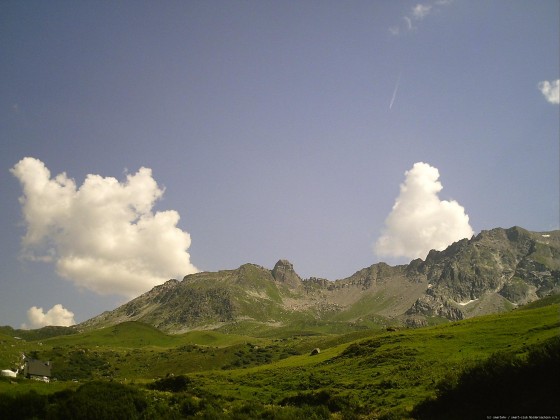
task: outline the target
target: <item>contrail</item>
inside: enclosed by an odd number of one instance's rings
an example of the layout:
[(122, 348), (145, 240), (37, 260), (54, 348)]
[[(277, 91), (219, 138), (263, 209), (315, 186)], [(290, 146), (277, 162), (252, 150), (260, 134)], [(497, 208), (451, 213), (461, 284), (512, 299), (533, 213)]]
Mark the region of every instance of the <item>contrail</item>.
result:
[(391, 110), (395, 100), (396, 96), (400, 83), (401, 76), (402, 72), (400, 72), (398, 76), (397, 80), (393, 93), (391, 101), (390, 100), (389, 110)]

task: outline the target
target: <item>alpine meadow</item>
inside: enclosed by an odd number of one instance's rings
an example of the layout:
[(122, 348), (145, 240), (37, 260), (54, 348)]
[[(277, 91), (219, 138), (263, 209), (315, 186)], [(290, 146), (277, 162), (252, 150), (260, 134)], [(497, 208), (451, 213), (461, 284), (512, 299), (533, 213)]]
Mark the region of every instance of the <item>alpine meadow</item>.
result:
[(505, 415), (553, 415), (560, 408), (557, 400), (560, 351), (560, 231), (535, 233), (516, 227), (482, 232), (478, 236), (455, 243), (442, 252), (432, 251), (424, 261), (419, 259), (401, 267), (376, 264), (342, 280), (300, 279), (290, 262), (281, 259), (272, 270), (248, 263), (234, 270), (187, 275), (182, 281), (171, 280), (117, 308), (72, 327), (44, 327), (33, 331), (2, 327), (1, 365), (18, 367), (22, 357), (48, 361), (53, 371), (37, 382), (22, 375), (0, 381), (2, 411), (14, 413), (15, 418), (283, 418), (306, 416), (313, 418), (476, 418), (498, 411)]
[(179, 419), (238, 420), (560, 420), (560, 0), (310, 0), (12, 1), (0, 1), (0, 420), (172, 420)]

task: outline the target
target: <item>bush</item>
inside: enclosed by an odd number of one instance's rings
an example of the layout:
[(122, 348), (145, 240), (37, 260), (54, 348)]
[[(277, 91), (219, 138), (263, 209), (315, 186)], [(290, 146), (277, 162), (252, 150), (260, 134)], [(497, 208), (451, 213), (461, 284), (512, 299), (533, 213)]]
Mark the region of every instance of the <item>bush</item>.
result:
[(308, 406), (315, 407), (323, 407), (327, 408), (329, 412), (348, 412), (356, 409), (355, 403), (348, 398), (336, 395), (331, 395), (327, 390), (322, 390), (315, 393), (314, 392), (308, 393), (300, 393), (294, 396), (288, 397), (281, 400), (280, 405), (285, 406), (289, 406), (304, 407)]
[(22, 419), (45, 418), (47, 409), (47, 397), (32, 390), (25, 394), (15, 396), (2, 394), (0, 397), (0, 413), (9, 413), (9, 419)]
[(200, 411), (200, 401), (191, 396), (186, 396), (180, 400), (180, 411), (183, 416), (192, 416), (196, 414), (196, 413)]
[(489, 414), (512, 415), (551, 415), (560, 413), (560, 403), (557, 397), (560, 393), (560, 337), (556, 337), (543, 345), (533, 348), (525, 358), (506, 353), (496, 353), (486, 360), (467, 370), (456, 379), (448, 378), (439, 384), (437, 399), (426, 400), (414, 408), (413, 416), (418, 419), (444, 419), (449, 418), (460, 419), (483, 418)]
[(153, 390), (173, 392), (175, 393), (185, 391), (191, 383), (190, 379), (183, 375), (177, 376), (171, 376), (158, 380), (153, 383), (148, 385), (148, 388)]
[(54, 405), (50, 411), (48, 418), (56, 418), (94, 420), (108, 419), (137, 419), (141, 418), (148, 405), (144, 396), (138, 389), (128, 386), (116, 383), (95, 381), (82, 385), (75, 393)]
[(24, 394), (14, 396), (6, 395), (0, 395), (0, 414), (9, 413), (9, 418), (14, 420), (25, 419), (78, 419), (89, 420), (138, 419), (142, 418), (148, 404), (142, 392), (135, 388), (117, 383), (101, 382), (91, 382), (81, 386), (77, 391), (66, 390), (55, 393), (49, 396), (41, 395), (32, 390)]

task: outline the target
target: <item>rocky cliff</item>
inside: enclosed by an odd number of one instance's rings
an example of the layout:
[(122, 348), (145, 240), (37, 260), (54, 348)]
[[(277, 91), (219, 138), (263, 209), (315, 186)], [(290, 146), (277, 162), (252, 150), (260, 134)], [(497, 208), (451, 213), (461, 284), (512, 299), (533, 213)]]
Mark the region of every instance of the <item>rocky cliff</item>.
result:
[(104, 313), (80, 325), (79, 328), (94, 328), (132, 320), (143, 321), (166, 331), (179, 332), (195, 329), (218, 328), (231, 323), (250, 322), (271, 326), (283, 326), (296, 323), (317, 321), (353, 325), (365, 325), (401, 322), (413, 326), (423, 325), (435, 318), (453, 320), (508, 310), (553, 293), (560, 293), (560, 231), (544, 232), (530, 232), (518, 227), (507, 229), (499, 228), (483, 232), (472, 238), (456, 242), (443, 251), (431, 251), (425, 261), (418, 259), (408, 264), (393, 267), (381, 262), (358, 271), (348, 278), (332, 281), (317, 278), (301, 279), (288, 260), (280, 260), (272, 270), (253, 264), (246, 264), (234, 270), (199, 273), (187, 276), (181, 281), (171, 280), (112, 311)]
[(527, 303), (553, 293), (560, 293), (560, 231), (540, 233), (528, 231), (518, 227), (508, 229), (494, 229), (490, 231), (484, 231), (470, 240), (465, 239), (455, 243), (442, 252), (431, 251), (424, 262), (417, 262), (417, 272), (428, 280), (428, 288), (406, 313), (410, 315), (440, 316), (450, 319), (461, 319), (477, 315), (510, 309), (517, 305)]

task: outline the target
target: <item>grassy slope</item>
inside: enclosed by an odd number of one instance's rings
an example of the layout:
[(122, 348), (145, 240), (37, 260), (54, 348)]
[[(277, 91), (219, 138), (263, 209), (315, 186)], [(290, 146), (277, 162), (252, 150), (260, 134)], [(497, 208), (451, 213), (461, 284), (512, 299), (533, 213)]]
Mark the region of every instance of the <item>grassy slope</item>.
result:
[(559, 304), (541, 308), (485, 317), (428, 328), (379, 334), (371, 338), (330, 348), (315, 356), (304, 355), (283, 360), (274, 364), (241, 371), (202, 373), (195, 376), (200, 386), (210, 392), (235, 398), (276, 403), (283, 397), (309, 391), (325, 389), (332, 393), (353, 399), (369, 413), (386, 414), (390, 412), (404, 413), (428, 396), (434, 395), (435, 384), (447, 375), (456, 374), (475, 361), (482, 360), (497, 351), (505, 350), (518, 353), (524, 353), (530, 345), (542, 342), (560, 333), (559, 314)]
[[(37, 341), (18, 340), (0, 332), (0, 361), (2, 369), (17, 363), (20, 352), (37, 352), (40, 358), (53, 360), (55, 368), (61, 378), (69, 379), (75, 375), (84, 380), (99, 377), (144, 381), (170, 373), (188, 373), (193, 378), (197, 391), (205, 395), (218, 395), (232, 400), (276, 404), (288, 396), (322, 390), (351, 399), (365, 413), (401, 415), (426, 397), (434, 395), (435, 384), (446, 376), (458, 374), (463, 368), (498, 351), (525, 352), (529, 346), (542, 342), (560, 333), (558, 296), (505, 314), (487, 316), (423, 329), (405, 329), (393, 332), (357, 331), (345, 335), (320, 334), (321, 326), (305, 331), (294, 329), (269, 330), (268, 338), (263, 330), (258, 338), (213, 331), (198, 331), (180, 335), (167, 335), (150, 326), (132, 322), (104, 329)], [(54, 392), (66, 386), (76, 386), (71, 382), (45, 384), (21, 380), (17, 386), (3, 379), (0, 383), (0, 392), (23, 392), (31, 387), (39, 392)], [(308, 356), (313, 347), (321, 347), (320, 355)], [(231, 369), (239, 366), (245, 369)]]

